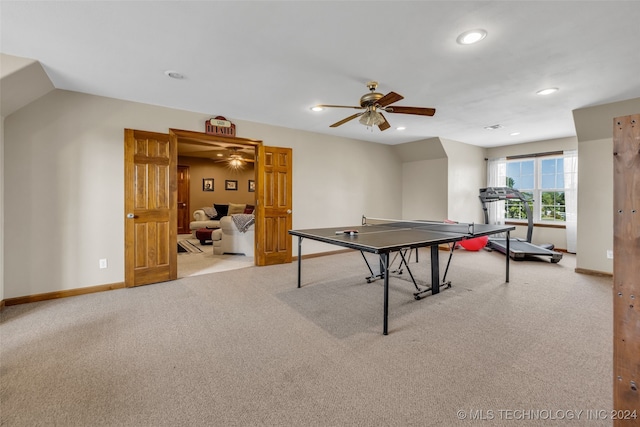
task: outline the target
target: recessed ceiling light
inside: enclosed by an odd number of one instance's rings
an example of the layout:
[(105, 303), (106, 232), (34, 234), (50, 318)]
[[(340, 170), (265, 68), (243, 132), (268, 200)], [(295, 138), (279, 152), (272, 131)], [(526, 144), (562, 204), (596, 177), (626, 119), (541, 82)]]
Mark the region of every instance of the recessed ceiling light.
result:
[(164, 72), (164, 74), (171, 78), (176, 79), (182, 79), (186, 78), (180, 73), (176, 71), (170, 70), (168, 70)]
[(536, 94), (541, 95), (548, 95), (556, 92), (560, 89), (556, 88), (548, 88), (546, 89), (540, 90), (536, 92)]
[(395, 129), (401, 131), (402, 131), (406, 129), (406, 127), (402, 126), (400, 126)]
[(487, 31), (482, 29), (477, 29), (473, 30), (467, 31), (458, 36), (456, 40), (458, 44), (466, 45), (473, 44), (478, 42), (484, 39), (487, 35)]
[(509, 134), (511, 135), (509, 136), (515, 136), (520, 135), (520, 132), (514, 132)]
[(319, 106), (313, 106), (315, 107), (311, 107), (310, 109), (315, 112), (323, 111), (325, 109)]

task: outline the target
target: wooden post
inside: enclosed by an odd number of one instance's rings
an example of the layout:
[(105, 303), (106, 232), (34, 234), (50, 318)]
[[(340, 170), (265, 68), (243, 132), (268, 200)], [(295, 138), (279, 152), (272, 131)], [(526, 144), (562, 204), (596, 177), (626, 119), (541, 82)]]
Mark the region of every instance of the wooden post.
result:
[(613, 327), (613, 384), (614, 426), (640, 426), (640, 231), (640, 114), (614, 118), (613, 156), (614, 166), (614, 244)]

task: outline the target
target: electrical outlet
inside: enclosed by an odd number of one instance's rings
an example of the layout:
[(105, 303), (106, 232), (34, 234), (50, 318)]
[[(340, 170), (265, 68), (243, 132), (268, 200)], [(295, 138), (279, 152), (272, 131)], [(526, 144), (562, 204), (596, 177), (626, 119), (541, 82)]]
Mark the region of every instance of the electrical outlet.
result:
[(613, 250), (607, 250), (606, 253), (607, 259), (613, 259)]
[(99, 262), (99, 268), (102, 269), (106, 269), (108, 267), (107, 260), (108, 259), (100, 259)]

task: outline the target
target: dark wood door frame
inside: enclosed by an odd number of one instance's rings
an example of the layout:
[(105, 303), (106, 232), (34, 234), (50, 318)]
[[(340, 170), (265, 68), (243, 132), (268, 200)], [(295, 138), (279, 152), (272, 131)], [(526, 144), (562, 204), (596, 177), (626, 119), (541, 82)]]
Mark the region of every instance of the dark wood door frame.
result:
[[(190, 183), (189, 166), (183, 165), (178, 165), (177, 178), (178, 196), (177, 200), (178, 206), (177, 205), (178, 212), (177, 216), (178, 220), (178, 234), (187, 234), (191, 232), (189, 227), (190, 217), (189, 213), (190, 211)], [(180, 215), (182, 209), (182, 216), (186, 211), (187, 216), (184, 222), (182, 222), (182, 228), (180, 227), (181, 221)], [(186, 185), (183, 185), (183, 181), (186, 181)], [(184, 191), (186, 186), (186, 192)]]

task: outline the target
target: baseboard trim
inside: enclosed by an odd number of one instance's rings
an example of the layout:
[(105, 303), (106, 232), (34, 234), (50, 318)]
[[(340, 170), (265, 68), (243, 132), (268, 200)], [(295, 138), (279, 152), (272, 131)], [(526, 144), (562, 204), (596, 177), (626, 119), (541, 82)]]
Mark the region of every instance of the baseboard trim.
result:
[(2, 311), (4, 309), (5, 305), (5, 301), (3, 300), (1, 300), (0, 303), (0, 311)]
[(115, 283), (67, 290), (25, 296), (6, 299), (2, 301), (2, 305), (9, 306), (55, 299), (81, 295), (112, 290), (125, 288), (124, 282)]
[(592, 270), (581, 268), (575, 268), (575, 270), (574, 270), (576, 273), (589, 275), (601, 277), (613, 277), (613, 274), (611, 273), (594, 270)]

